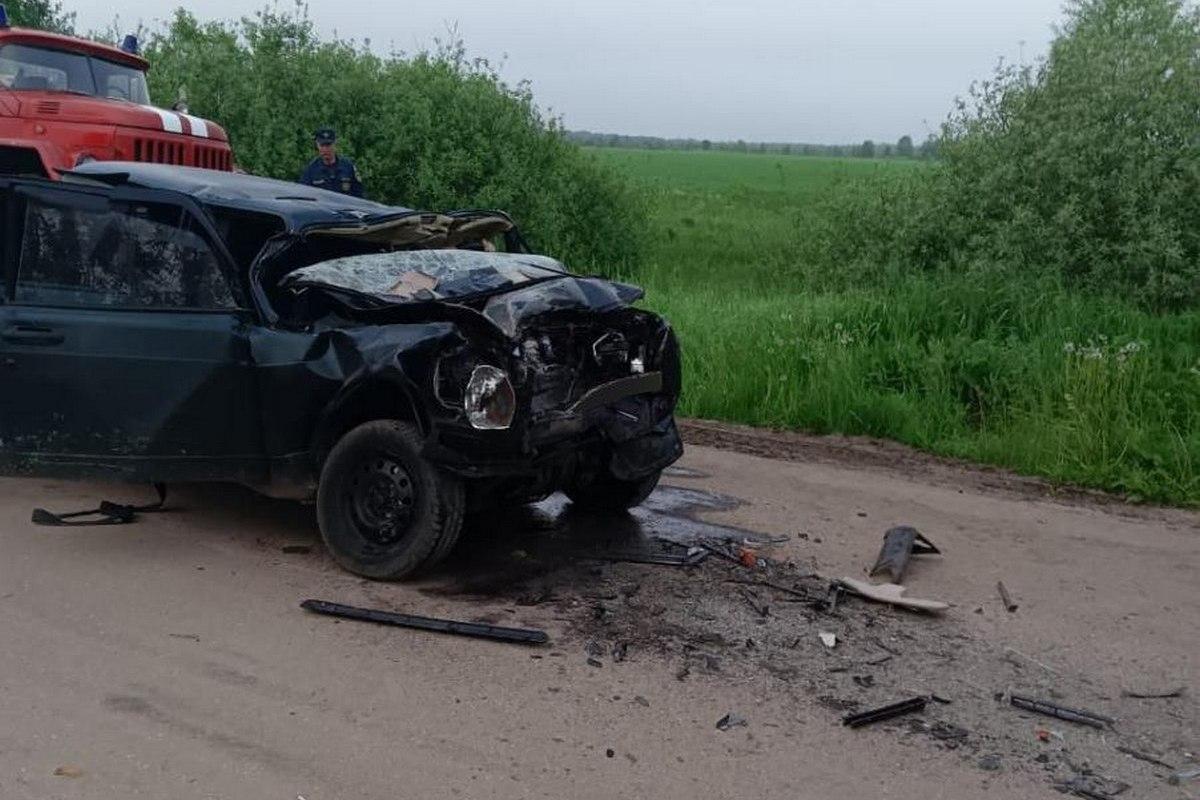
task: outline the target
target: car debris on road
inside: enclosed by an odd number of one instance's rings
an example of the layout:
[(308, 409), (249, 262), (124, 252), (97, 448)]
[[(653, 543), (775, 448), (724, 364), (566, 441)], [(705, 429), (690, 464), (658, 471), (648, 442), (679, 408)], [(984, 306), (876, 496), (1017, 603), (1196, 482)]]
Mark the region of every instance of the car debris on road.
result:
[(1143, 689), (1135, 690), (1123, 690), (1121, 694), (1125, 697), (1137, 699), (1165, 699), (1181, 697), (1186, 692), (1186, 687), (1181, 686), (1173, 689), (1155, 690), (1147, 690)]
[(322, 600), (308, 599), (301, 603), (301, 608), (320, 614), (436, 632), (525, 644), (543, 644), (549, 641), (548, 635), (543, 631), (535, 629), (525, 629), (449, 620), (362, 608)]
[(1016, 695), (1010, 695), (1010, 704), (1021, 709), (1098, 728), (1103, 728), (1115, 722), (1113, 718), (1094, 713), (1089, 711), (1063, 706), (1047, 701)]
[(940, 550), (915, 528), (908, 526), (896, 526), (886, 532), (878, 559), (868, 574), (873, 577), (881, 573), (887, 573), (891, 578), (892, 583), (900, 584), (911, 555), (930, 554), (940, 554)]
[(950, 604), (940, 601), (910, 597), (906, 596), (907, 588), (898, 584), (893, 583), (875, 584), (849, 577), (844, 577), (838, 580), (844, 589), (863, 598), (893, 605), (918, 611), (937, 613), (948, 609)]
[(715, 727), (719, 730), (724, 732), (736, 727), (744, 727), (748, 726), (748, 720), (734, 713), (728, 713), (717, 722)]
[(997, 581), (997, 589), (1004, 607), (1007, 612), (1012, 613), (1017, 612), (1019, 605), (1013, 601), (1003, 581)]
[(101, 501), (98, 508), (66, 513), (54, 513), (42, 508), (35, 508), (31, 515), (31, 522), (35, 525), (61, 527), (76, 527), (127, 524), (136, 520), (137, 514), (163, 511), (167, 496), (167, 486), (161, 482), (152, 484), (159, 498), (156, 502), (140, 506), (116, 503), (107, 500)]
[(843, 725), (853, 728), (859, 727), (890, 719), (899, 716), (924, 710), (929, 698), (922, 696), (918, 696), (885, 706), (848, 715), (843, 718)]
[(1168, 769), (1175, 769), (1175, 766), (1162, 760), (1159, 756), (1143, 752), (1127, 747), (1118, 744), (1114, 749), (1137, 760), (1138, 760)]
[(709, 556), (710, 552), (702, 548), (687, 548), (683, 553), (659, 552), (648, 550), (633, 550), (605, 551), (585, 553), (578, 557), (582, 560), (595, 560), (600, 561), (633, 563), (666, 566), (695, 566), (703, 562)]

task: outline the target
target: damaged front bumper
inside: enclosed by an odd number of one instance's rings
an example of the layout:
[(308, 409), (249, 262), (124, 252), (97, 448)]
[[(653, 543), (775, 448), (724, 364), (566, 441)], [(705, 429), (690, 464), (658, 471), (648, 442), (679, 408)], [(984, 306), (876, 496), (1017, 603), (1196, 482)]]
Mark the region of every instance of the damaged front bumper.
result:
[(661, 393), (630, 393), (662, 376), (644, 375), (640, 381), (615, 381), (598, 388), (593, 401), (529, 425), (506, 431), (481, 431), (462, 424), (443, 424), (430, 433), (422, 454), (443, 469), (466, 478), (525, 477), (542, 479), (567, 476), (583, 462), (599, 460), (619, 480), (637, 480), (658, 472), (681, 457), (684, 448), (673, 418), (673, 399)]

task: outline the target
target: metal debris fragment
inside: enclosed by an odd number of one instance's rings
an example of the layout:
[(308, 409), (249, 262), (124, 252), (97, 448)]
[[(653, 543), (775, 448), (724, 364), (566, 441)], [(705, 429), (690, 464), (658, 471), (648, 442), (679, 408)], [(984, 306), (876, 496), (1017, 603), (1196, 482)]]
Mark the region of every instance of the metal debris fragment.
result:
[(881, 707), (849, 715), (843, 718), (843, 725), (855, 728), (900, 716), (906, 714), (921, 711), (926, 707), (927, 698), (919, 696)]
[(168, 487), (162, 483), (153, 483), (154, 488), (158, 496), (157, 502), (140, 506), (115, 503), (105, 500), (95, 509), (57, 514), (42, 508), (34, 508), (31, 515), (31, 523), (42, 526), (74, 527), (126, 524), (135, 521), (138, 513), (151, 513), (164, 510)]
[(1016, 695), (1012, 695), (1009, 702), (1014, 706), (1029, 711), (1098, 728), (1102, 728), (1114, 722), (1113, 718), (1100, 715), (1089, 711), (1062, 706), (1051, 702)]
[(308, 599), (301, 603), (302, 608), (316, 613), (344, 618), (450, 634), (526, 644), (541, 644), (549, 641), (548, 635), (542, 630), (504, 627), (481, 623), (464, 622), (419, 616), (373, 609), (366, 609), (322, 600)]
[(915, 529), (909, 526), (896, 526), (886, 532), (879, 556), (869, 575), (873, 577), (880, 573), (887, 573), (891, 578), (892, 583), (900, 583), (910, 557), (915, 554), (939, 554), (939, 549)]
[(579, 556), (583, 559), (616, 562), (635, 563), (666, 566), (695, 566), (700, 564), (709, 556), (709, 551), (701, 548), (691, 548), (683, 554), (677, 554), (662, 552), (639, 551), (633, 550), (589, 553)]
[(1118, 752), (1128, 755), (1133, 758), (1168, 769), (1175, 769), (1174, 765), (1164, 762), (1157, 756), (1132, 749), (1118, 744), (1115, 748)]
[(1181, 686), (1174, 689), (1157, 691), (1149, 690), (1123, 690), (1122, 695), (1129, 698), (1144, 699), (1161, 699), (1181, 697), (1185, 692), (1186, 687)]
[(819, 632), (819, 637), (824, 645), (828, 648), (835, 648), (837, 643), (837, 638), (835, 634), (831, 632)]
[(721, 731), (727, 731), (734, 727), (743, 727), (748, 726), (748, 722), (745, 718), (733, 713), (729, 713), (716, 722), (716, 728)]
[(1013, 601), (1002, 581), (997, 581), (997, 589), (1006, 610), (1010, 613), (1012, 613), (1018, 610), (1018, 604)]

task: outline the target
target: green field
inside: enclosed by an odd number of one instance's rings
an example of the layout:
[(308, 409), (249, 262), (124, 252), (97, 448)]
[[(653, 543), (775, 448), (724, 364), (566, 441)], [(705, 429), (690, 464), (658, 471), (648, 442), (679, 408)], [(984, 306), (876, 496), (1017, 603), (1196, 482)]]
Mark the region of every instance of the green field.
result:
[(880, 170), (926, 169), (920, 162), (845, 160), (730, 153), (596, 149), (592, 154), (629, 174), (649, 195), (652, 220), (647, 262), (635, 279), (647, 288), (647, 305), (667, 314), (677, 327), (684, 347), (686, 375), (682, 414), (755, 424), (893, 438), (931, 451), (1001, 465), (1029, 474), (1126, 493), (1130, 498), (1200, 505), (1200, 313), (1154, 315), (1122, 301), (1070, 292), (1048, 279), (1038, 283), (994, 273), (958, 274), (909, 271), (885, 274), (873, 283), (847, 283), (836, 264), (805, 263), (800, 253), (808, 216), (822, 193)]

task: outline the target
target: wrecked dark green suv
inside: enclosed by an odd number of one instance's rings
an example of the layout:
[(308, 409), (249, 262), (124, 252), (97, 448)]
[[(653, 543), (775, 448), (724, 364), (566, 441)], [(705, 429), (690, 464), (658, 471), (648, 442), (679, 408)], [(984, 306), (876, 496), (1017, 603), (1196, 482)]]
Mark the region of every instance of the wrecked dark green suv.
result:
[(338, 563), (365, 577), (395, 579), (440, 560), (454, 546), (468, 509), (535, 500), (559, 489), (582, 507), (623, 508), (640, 503), (683, 449), (672, 417), (680, 386), (679, 354), (671, 327), (658, 316), (632, 307), (642, 292), (628, 285), (570, 274), (555, 260), (530, 254), (512, 221), (500, 212), (475, 211), (435, 214), (388, 207), (311, 188), (247, 176), (161, 165), (107, 162), (85, 165), (59, 182), (0, 178), (0, 250), (5, 278), (0, 300), (0, 466), (5, 474), (114, 478), (144, 481), (236, 481), (273, 496), (315, 500), (322, 536)]

